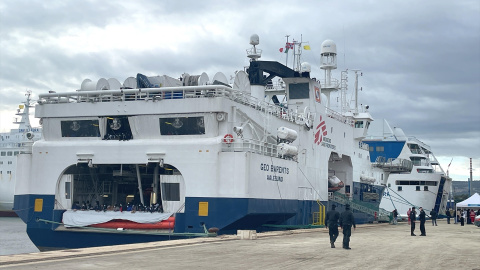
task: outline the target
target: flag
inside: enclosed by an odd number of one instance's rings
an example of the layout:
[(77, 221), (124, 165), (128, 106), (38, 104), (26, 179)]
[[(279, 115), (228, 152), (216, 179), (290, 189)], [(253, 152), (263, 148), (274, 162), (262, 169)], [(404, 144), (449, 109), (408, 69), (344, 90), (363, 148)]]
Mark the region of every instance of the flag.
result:
[(311, 49), (309, 45), (305, 45), (304, 47), (303, 45), (304, 50), (311, 50)]
[(285, 48), (285, 53), (288, 53), (289, 48)]
[(282, 52), (283, 52), (283, 49), (285, 48), (280, 48), (279, 51)]
[(288, 49), (293, 49), (294, 47), (294, 43), (286, 43), (286, 44), (285, 48)]

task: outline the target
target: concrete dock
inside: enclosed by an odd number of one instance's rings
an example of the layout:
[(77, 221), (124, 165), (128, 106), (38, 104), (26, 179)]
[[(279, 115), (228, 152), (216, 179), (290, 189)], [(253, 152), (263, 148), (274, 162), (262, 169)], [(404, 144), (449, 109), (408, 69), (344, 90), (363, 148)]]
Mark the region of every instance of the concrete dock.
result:
[(405, 222), (396, 225), (382, 224), (359, 225), (352, 235), (350, 244), (351, 250), (342, 249), (342, 231), (336, 243), (337, 248), (330, 248), (328, 229), (316, 229), (261, 233), (257, 234), (257, 240), (241, 240), (235, 235), (220, 236), (213, 238), (201, 238), (137, 244), (45, 252), (4, 256), (0, 256), (0, 269), (117, 269), (223, 269), (402, 269), (480, 269), (480, 228), (473, 225), (447, 224), (445, 220), (438, 220), (438, 226), (432, 226), (428, 220), (426, 226), (426, 237), (421, 237), (417, 221), (416, 236), (410, 236), (410, 226)]

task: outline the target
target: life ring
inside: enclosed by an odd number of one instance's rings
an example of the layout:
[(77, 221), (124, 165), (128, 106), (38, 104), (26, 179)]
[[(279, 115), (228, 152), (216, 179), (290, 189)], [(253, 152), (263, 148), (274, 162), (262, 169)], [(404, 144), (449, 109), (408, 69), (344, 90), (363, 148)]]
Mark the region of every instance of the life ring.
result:
[(233, 136), (232, 134), (226, 134), (224, 137), (223, 141), (228, 144), (230, 144), (234, 141)]

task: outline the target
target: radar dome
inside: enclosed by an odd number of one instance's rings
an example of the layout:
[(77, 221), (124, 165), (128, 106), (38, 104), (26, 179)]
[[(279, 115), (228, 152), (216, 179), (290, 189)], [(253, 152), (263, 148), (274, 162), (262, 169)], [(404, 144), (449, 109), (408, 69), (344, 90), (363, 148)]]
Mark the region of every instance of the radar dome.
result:
[(307, 62), (303, 62), (301, 65), (301, 72), (311, 72), (311, 65)]
[(336, 45), (334, 41), (330, 40), (326, 40), (322, 43), (321, 48), (321, 54), (327, 53), (331, 53), (335, 54), (337, 53), (336, 49)]
[(257, 34), (253, 34), (250, 38), (250, 44), (253, 45), (258, 45), (259, 43), (259, 36)]

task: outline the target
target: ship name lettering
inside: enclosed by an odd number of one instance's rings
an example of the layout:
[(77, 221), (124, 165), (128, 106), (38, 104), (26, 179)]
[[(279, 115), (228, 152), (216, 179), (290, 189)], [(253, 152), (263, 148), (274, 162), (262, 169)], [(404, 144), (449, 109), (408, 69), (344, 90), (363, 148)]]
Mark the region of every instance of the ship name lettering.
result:
[(289, 168), (287, 167), (273, 165), (262, 163), (261, 164), (260, 169), (263, 171), (268, 171), (276, 173), (287, 174), (289, 174)]
[(267, 180), (274, 181), (284, 182), (283, 181), (283, 177), (281, 176), (271, 175), (267, 175)]

